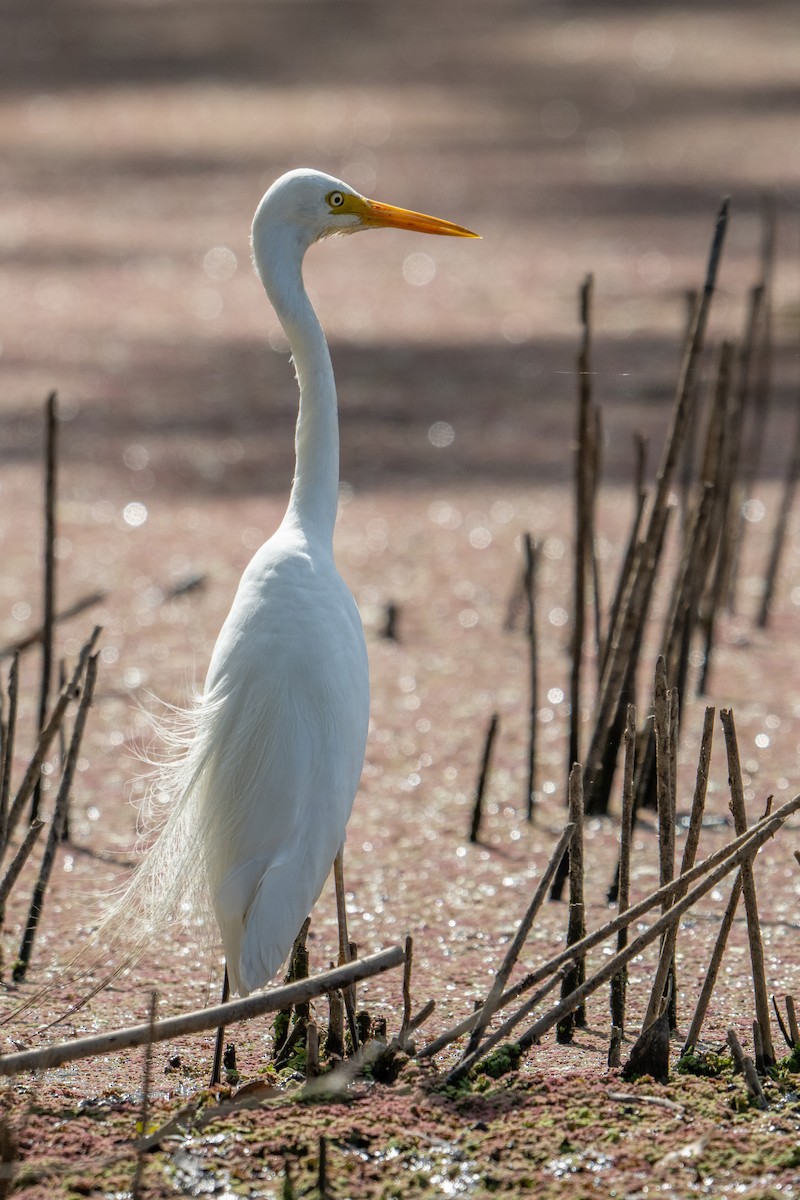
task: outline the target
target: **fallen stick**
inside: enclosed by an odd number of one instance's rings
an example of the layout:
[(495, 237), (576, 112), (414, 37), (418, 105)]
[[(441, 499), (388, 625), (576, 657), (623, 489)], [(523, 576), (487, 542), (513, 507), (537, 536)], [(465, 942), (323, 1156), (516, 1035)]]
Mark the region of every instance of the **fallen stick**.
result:
[(255, 994), (246, 998), (169, 1018), (153, 1023), (149, 1022), (128, 1028), (0, 1057), (0, 1076), (10, 1076), (29, 1071), (40, 1071), (80, 1059), (117, 1052), (152, 1041), (164, 1041), (247, 1020), (294, 1005), (302, 1004), (336, 988), (343, 988), (396, 967), (404, 961), (404, 949), (398, 945), (376, 954), (286, 986)]

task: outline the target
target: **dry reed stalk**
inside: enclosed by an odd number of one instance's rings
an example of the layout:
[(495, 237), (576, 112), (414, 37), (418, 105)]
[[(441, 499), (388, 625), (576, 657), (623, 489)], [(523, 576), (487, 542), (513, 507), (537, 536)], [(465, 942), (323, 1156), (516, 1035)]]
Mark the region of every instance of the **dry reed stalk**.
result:
[[(57, 465), (57, 431), (56, 392), (51, 392), (47, 399), (45, 413), (45, 437), (44, 452), (45, 460), (43, 578), (43, 600), (41, 673), (38, 715), (38, 731), (42, 730), (46, 721), (52, 681), (56, 574), (55, 564)], [(41, 779), (39, 776), (33, 789), (30, 816), (31, 822), (38, 817), (41, 793)]]
[(336, 990), (328, 993), (329, 1008), (328, 1025), (326, 1041), (326, 1052), (329, 1058), (335, 1057), (343, 1058), (345, 1053), (344, 1032), (344, 1020), (345, 1016), (344, 1001), (340, 991)]
[[(706, 707), (689, 826), (681, 864), (680, 879), (694, 866), (701, 831), (709, 774), (715, 712), (714, 707)], [(674, 979), (674, 956), (678, 925), (672, 927), (664, 939), (643, 1024), (643, 1030), (657, 1017), (672, 969)], [(676, 899), (681, 898), (682, 890), (675, 892)]]
[(793, 1045), (800, 1045), (800, 1026), (798, 1023), (793, 995), (787, 994), (785, 998), (790, 1037)]
[(11, 891), (27, 860), (45, 823), (41, 818), (37, 818), (30, 826), (25, 836), (0, 883), (0, 926), (4, 914), (5, 906)]
[(742, 886), (741, 871), (738, 871), (732, 886), (728, 903), (720, 925), (715, 943), (687, 1035), (685, 1039), (682, 1053), (685, 1054), (697, 1046), (707, 1010), (716, 982), (719, 969), (738, 906)]
[[(586, 933), (584, 895), (583, 795), (581, 765), (574, 762), (569, 777), (569, 821), (575, 827), (569, 843), (569, 911), (566, 944), (570, 948), (584, 938)], [(580, 1006), (567, 1015), (557, 1028), (557, 1038), (560, 1043), (571, 1043), (576, 1027), (584, 1027), (586, 1023), (585, 1008)], [(577, 957), (562, 981), (562, 998), (577, 988), (585, 980), (585, 958)]]
[(575, 541), (573, 575), (573, 614), (571, 648), (570, 692), (570, 724), (568, 772), (580, 758), (579, 738), (587, 573), (593, 542), (593, 454), (591, 376), (591, 307), (593, 278), (588, 274), (580, 289), (580, 316), (582, 336), (577, 364), (578, 382), (578, 409), (575, 469)]
[(646, 490), (638, 488), (635, 499), (634, 514), (622, 561), (613, 593), (608, 622), (608, 630), (600, 653), (598, 657), (600, 674), (604, 672), (612, 640), (616, 630), (623, 598), (627, 590), (636, 559), (636, 553), (647, 496)]
[[(707, 539), (708, 525), (713, 506), (713, 489), (708, 485), (704, 485), (686, 518), (683, 549), (673, 583), (662, 635), (660, 656), (664, 659), (666, 677), (678, 687), (679, 695), (683, 693), (688, 668), (691, 639), (696, 621), (696, 610), (707, 567)], [(650, 729), (638, 772), (635, 808), (658, 805), (659, 792), (657, 740), (657, 722)], [(677, 719), (671, 736), (677, 741), (679, 723)], [(666, 740), (670, 734), (666, 726), (662, 734)], [(665, 740), (662, 750), (667, 753)]]
[(306, 1080), (317, 1078), (320, 1074), (319, 1043), (319, 1030), (315, 1021), (310, 1020), (306, 1023), (305, 1030), (306, 1054)]
[(774, 1014), (778, 1023), (781, 1033), (790, 1049), (792, 1049), (794, 1044), (791, 1039), (791, 1036), (779, 1008), (775, 995), (773, 993), (771, 1000)]
[(738, 440), (735, 434), (737, 407), (734, 403), (733, 374), (733, 350), (729, 342), (724, 342), (719, 351), (715, 396), (709, 420), (702, 479), (706, 482), (714, 482), (715, 498), (708, 537), (708, 576), (699, 604), (698, 623), (705, 641), (703, 664), (697, 686), (698, 695), (704, 694), (707, 690), (714, 640), (716, 618), (722, 606), (727, 576), (730, 542), (727, 532), (731, 522), (730, 512), (738, 463)]
[(478, 842), (483, 812), (483, 799), (489, 774), (492, 752), (498, 728), (499, 718), (497, 713), (493, 713), (490, 719), (485, 738), (480, 770), (476, 786), (469, 836), (470, 842), (474, 844)]
[(310, 978), (234, 1001), (158, 1021), (151, 1027), (149, 1023), (0, 1057), (0, 1076), (10, 1076), (29, 1071), (45, 1070), (85, 1058), (116, 1053), (134, 1046), (145, 1044), (150, 1037), (155, 1043), (217, 1028), (221, 1024), (229, 1025), (308, 1002), (334, 989), (339, 989), (394, 968), (403, 962), (403, 948), (399, 945)]
[[(505, 954), (486, 999), (481, 1007), (474, 1015), (470, 1040), (464, 1052), (463, 1058), (472, 1053), (477, 1046), (486, 1028), (500, 1005), (506, 985), (535, 919), (544, 901), (553, 876), (574, 834), (575, 826), (570, 823), (564, 829), (561, 834), (529, 905)], [(437, 1052), (426, 1048), (428, 1054)]]
[(763, 591), (756, 624), (759, 628), (764, 629), (768, 623), (783, 552), (789, 520), (794, 504), (798, 480), (800, 476), (800, 410), (797, 412), (793, 446), (784, 481), (779, 510), (775, 523), (767, 566), (765, 571)]
[(691, 335), (687, 340), (670, 426), (660, 467), (647, 529), (641, 547), (640, 570), (636, 572), (623, 603), (619, 626), (614, 638), (599, 691), (591, 745), (586, 761), (584, 787), (591, 812), (593, 790), (601, 768), (604, 749), (618, 707), (619, 687), (630, 659), (636, 630), (647, 613), (659, 548), (663, 543), (670, 493), (676, 464), (685, 436), (689, 416), (696, 391), (695, 382), (728, 219), (729, 203), (726, 198), (718, 212), (707, 267), (705, 283), (693, 317)]
[[(746, 914), (752, 971), (756, 1017), (760, 1024), (764, 1045), (765, 1060), (770, 1067), (775, 1063), (775, 1055), (771, 1038), (769, 1004), (755, 882), (752, 865), (742, 864), (742, 891)], [(730, 806), (737, 835), (747, 831), (747, 818), (745, 806), (738, 747), (732, 709), (722, 709), (720, 715), (725, 734), (730, 790)]]
[(325, 1135), (320, 1135), (318, 1141), (318, 1162), (317, 1185), (318, 1200), (330, 1200), (330, 1193), (328, 1184), (327, 1167), (327, 1141)]
[[(141, 1138), (146, 1138), (150, 1107), (150, 1095), (152, 1074), (153, 1041), (151, 1037), (145, 1045), (145, 1051), (143, 1067), (142, 1095), (139, 1120), (139, 1124), (141, 1131)], [(139, 1200), (140, 1196), (146, 1156), (140, 1142), (137, 1146), (136, 1155), (136, 1163), (131, 1188), (131, 1200)], [(154, 990), (151, 994), (149, 1013), (149, 1022), (151, 1031), (155, 1024), (158, 998), (158, 993)]]
[(760, 1026), (758, 1020), (753, 1020), (752, 1025), (755, 1067), (757, 1074), (761, 1076), (766, 1074), (766, 1066), (764, 1058), (764, 1049)]
[(400, 1031), (398, 1035), (398, 1041), (402, 1044), (410, 1027), (412, 1016), (411, 983), (411, 974), (413, 962), (413, 937), (407, 934), (404, 949), (405, 953), (402, 986), (403, 1006), (403, 1013)]
[(538, 697), (538, 645), (536, 623), (536, 581), (539, 552), (539, 545), (532, 540), (530, 533), (526, 532), (524, 540), (525, 560), (524, 586), (526, 605), (526, 632), (529, 650), (529, 729), (526, 811), (528, 820), (532, 819), (535, 800), (536, 744)]
[(19, 667), (19, 654), (15, 653), (9, 670), (7, 691), (8, 705), (8, 714), (3, 723), (2, 750), (2, 758), (0, 768), (0, 859), (5, 849), (8, 837), (10, 786), (16, 734), (16, 725), (18, 705)]
[(91, 655), (87, 660), (78, 709), (55, 803), (54, 811), (37, 882), (32, 897), (27, 921), (17, 959), (11, 975), (15, 983), (24, 980), (29, 965), (47, 887), (50, 879), (58, 845), (61, 841), (69, 800), (69, 796), (89, 708), (92, 702), (97, 673), (97, 655)]
[[(629, 703), (627, 707), (624, 741), (624, 766), (620, 828), (620, 847), (617, 883), (617, 909), (620, 916), (628, 910), (630, 898), (630, 857), (632, 837), (636, 738), (635, 707)], [(619, 1029), (621, 1038), (624, 1032), (627, 983), (627, 971), (625, 967), (618, 974), (612, 977), (610, 988), (610, 1005), (612, 1026)], [(627, 925), (617, 931), (617, 951), (622, 951), (627, 943)]]
[(596, 524), (596, 508), (601, 476), (601, 450), (603, 443), (602, 410), (595, 405), (592, 433), (591, 486), (590, 500), (591, 540), (589, 549), (592, 586), (595, 644), (596, 653), (599, 658), (604, 640), (602, 625), (602, 603), (600, 573), (595, 532)]
[(744, 338), (738, 354), (737, 379), (730, 428), (732, 447), (732, 458), (735, 468), (731, 486), (732, 496), (728, 511), (729, 518), (725, 533), (725, 605), (730, 612), (734, 612), (744, 521), (742, 514), (743, 489), (737, 480), (743, 456), (743, 433), (753, 391), (752, 375), (759, 331), (762, 321), (765, 302), (765, 292), (763, 284), (758, 284), (751, 289)]
[[(688, 424), (687, 434), (681, 455), (679, 478), (680, 506), (684, 519), (689, 510), (691, 487), (695, 472), (696, 427), (698, 422), (698, 406), (695, 402), (692, 406)], [(691, 337), (694, 314), (697, 306), (698, 296), (696, 289), (688, 289), (683, 298), (685, 305), (685, 324), (682, 345), (682, 353), (684, 353)]]
[(760, 252), (760, 284), (763, 289), (764, 301), (755, 349), (753, 403), (750, 436), (746, 457), (747, 469), (745, 484), (747, 495), (751, 494), (760, 469), (765, 431), (772, 397), (773, 328), (774, 292), (773, 284), (777, 226), (775, 196), (763, 196), (762, 201), (762, 236)]
[[(220, 1025), (216, 1031), (214, 1053), (212, 1059), (212, 1066), (209, 1083), (210, 1088), (220, 1085), (224, 1051), (225, 1025)], [(223, 980), (220, 999), (220, 1003), (224, 1005), (228, 1001), (230, 994), (230, 985), (228, 969), (226, 962), (223, 973)]]

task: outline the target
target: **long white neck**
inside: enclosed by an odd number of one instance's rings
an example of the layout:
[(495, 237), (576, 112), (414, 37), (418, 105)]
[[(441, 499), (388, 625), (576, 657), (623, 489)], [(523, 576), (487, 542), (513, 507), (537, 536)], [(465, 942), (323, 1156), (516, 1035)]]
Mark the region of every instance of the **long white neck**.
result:
[(304, 288), (301, 269), (304, 247), (293, 239), (277, 237), (264, 239), (254, 245), (256, 261), (263, 283), (289, 341), (300, 393), (295, 445), (296, 451), (295, 474), (284, 524), (297, 525), (309, 540), (331, 548), (338, 501), (339, 473), (339, 436), (336, 388), (330, 356), (324, 333)]

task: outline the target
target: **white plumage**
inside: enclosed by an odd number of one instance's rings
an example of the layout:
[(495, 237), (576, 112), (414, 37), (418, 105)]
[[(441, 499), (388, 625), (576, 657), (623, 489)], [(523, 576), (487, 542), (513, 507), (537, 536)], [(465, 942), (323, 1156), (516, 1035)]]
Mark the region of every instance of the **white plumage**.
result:
[(339, 180), (308, 169), (285, 174), (267, 191), (256, 212), (251, 235), (255, 265), (289, 340), (300, 390), (295, 474), (286, 515), (276, 533), (259, 549), (245, 571), (213, 652), (203, 694), (187, 716), (182, 749), (155, 789), (168, 797), (169, 820), (133, 879), (118, 911), (129, 917), (135, 905), (143, 920), (142, 942), (180, 910), (213, 911), (221, 933), (232, 989), (243, 995), (266, 984), (280, 968), (305, 917), (310, 913), (342, 845), (362, 767), (369, 719), (369, 683), (366, 647), (357, 607), (335, 566), (332, 548), (339, 484), (339, 435), (335, 384), (327, 344), (302, 282), (302, 260), (309, 246), (326, 236), (376, 226), (393, 226), (434, 233), (476, 237), (463, 227), (367, 200)]

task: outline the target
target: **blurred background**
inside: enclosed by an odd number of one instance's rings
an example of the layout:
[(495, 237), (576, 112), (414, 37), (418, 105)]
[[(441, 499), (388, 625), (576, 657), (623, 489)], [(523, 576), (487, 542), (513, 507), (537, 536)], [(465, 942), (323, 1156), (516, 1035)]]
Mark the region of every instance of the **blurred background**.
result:
[[(139, 494), (285, 492), (290, 475), (296, 392), (281, 332), (250, 266), (248, 239), (252, 211), (269, 182), (291, 166), (309, 165), (337, 174), (367, 194), (477, 228), (485, 240), (468, 245), (391, 233), (324, 246), (309, 256), (306, 275), (333, 347), (343, 414), (343, 477), (356, 488), (388, 488), (414, 480), (557, 481), (571, 472), (563, 434), (571, 427), (578, 288), (586, 272), (595, 273), (595, 390), (606, 416), (606, 471), (626, 475), (633, 460), (629, 429), (660, 430), (673, 389), (688, 288), (699, 286), (716, 206), (725, 192), (734, 200), (715, 319), (717, 331), (738, 337), (758, 263), (763, 198), (772, 195), (778, 207), (777, 340), (797, 362), (800, 26), (793, 2), (662, 4), (446, 0), (394, 5), (368, 0), (77, 0), (5, 0), (0, 13), (0, 450), (17, 467), (39, 455), (39, 405), (49, 388), (59, 389), (62, 418), (81, 417), (62, 447), (67, 462), (79, 464), (78, 493), (106, 492), (121, 480)], [(787, 403), (786, 373), (776, 372), (777, 403)]]

